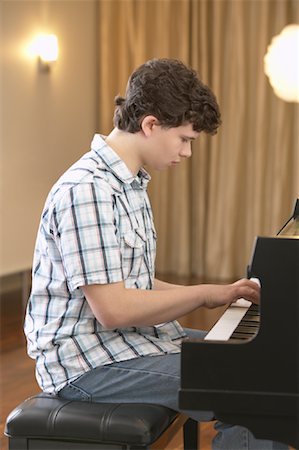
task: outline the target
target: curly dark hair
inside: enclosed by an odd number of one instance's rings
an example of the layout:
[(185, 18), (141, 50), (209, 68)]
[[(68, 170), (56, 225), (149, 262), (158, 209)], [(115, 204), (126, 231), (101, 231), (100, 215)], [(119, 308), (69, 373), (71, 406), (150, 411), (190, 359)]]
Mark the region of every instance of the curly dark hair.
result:
[(220, 113), (216, 98), (211, 89), (200, 81), (195, 71), (177, 59), (152, 59), (142, 65), (134, 71), (128, 81), (125, 98), (118, 95), (115, 99), (114, 125), (119, 129), (132, 133), (140, 131), (140, 125), (143, 118), (148, 115), (154, 115), (158, 120), (161, 126), (165, 128), (177, 127), (189, 123), (193, 124), (193, 130), (198, 132), (203, 131), (210, 134), (215, 134), (221, 122)]

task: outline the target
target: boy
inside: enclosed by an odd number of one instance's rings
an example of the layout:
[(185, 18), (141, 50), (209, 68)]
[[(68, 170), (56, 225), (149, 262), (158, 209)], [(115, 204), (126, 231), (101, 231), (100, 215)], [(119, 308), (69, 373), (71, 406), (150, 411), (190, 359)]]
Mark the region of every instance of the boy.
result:
[[(200, 331), (183, 329), (175, 319), (201, 306), (212, 308), (231, 303), (241, 297), (254, 302), (259, 302), (259, 288), (254, 282), (245, 279), (229, 285), (176, 286), (154, 279), (155, 265), (156, 236), (150, 204), (146, 192), (149, 176), (143, 167), (159, 170), (176, 165), (183, 159), (191, 156), (191, 143), (202, 132), (214, 134), (220, 124), (220, 112), (214, 95), (197, 77), (196, 73), (177, 60), (155, 59), (143, 64), (130, 76), (125, 98), (117, 97), (113, 129), (107, 137), (95, 135), (90, 152), (86, 154), (65, 173), (52, 188), (45, 205), (38, 234), (34, 258), (32, 290), (28, 305), (25, 326), (29, 355), (36, 359), (36, 376), (41, 388), (48, 393), (55, 393), (65, 398), (104, 402), (126, 402), (159, 403), (178, 410), (180, 351), (182, 339), (188, 336), (204, 336)], [(240, 449), (240, 441), (245, 433), (253, 443), (257, 443), (247, 430), (237, 427), (220, 426), (221, 430), (214, 444), (216, 448)], [(213, 413), (192, 413), (198, 419), (212, 419)], [(270, 448), (259, 443), (259, 448)]]

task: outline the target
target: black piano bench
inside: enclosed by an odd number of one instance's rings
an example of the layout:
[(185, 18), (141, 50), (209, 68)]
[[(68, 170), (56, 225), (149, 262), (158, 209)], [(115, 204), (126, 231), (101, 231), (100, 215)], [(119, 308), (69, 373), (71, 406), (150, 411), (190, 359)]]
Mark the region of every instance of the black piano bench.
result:
[(198, 438), (198, 423), (193, 420), (166, 407), (152, 404), (124, 404), (94, 403), (66, 400), (56, 396), (42, 393), (29, 398), (19, 405), (11, 412), (6, 421), (5, 434), (9, 439), (9, 450), (94, 450), (98, 449), (113, 450), (131, 450), (155, 448), (160, 449), (168, 449), (167, 444), (182, 427), (184, 428), (184, 450), (196, 450)]

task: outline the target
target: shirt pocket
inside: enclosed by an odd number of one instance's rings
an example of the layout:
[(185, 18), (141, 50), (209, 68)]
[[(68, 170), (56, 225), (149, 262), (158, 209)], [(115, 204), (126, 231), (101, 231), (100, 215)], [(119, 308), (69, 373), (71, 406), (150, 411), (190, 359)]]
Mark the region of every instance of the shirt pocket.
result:
[(121, 237), (121, 245), (122, 263), (123, 273), (124, 279), (130, 278), (136, 280), (140, 273), (142, 265), (144, 261), (146, 248), (146, 243), (147, 239), (146, 234), (144, 230), (140, 228), (136, 228), (128, 231), (124, 233)]

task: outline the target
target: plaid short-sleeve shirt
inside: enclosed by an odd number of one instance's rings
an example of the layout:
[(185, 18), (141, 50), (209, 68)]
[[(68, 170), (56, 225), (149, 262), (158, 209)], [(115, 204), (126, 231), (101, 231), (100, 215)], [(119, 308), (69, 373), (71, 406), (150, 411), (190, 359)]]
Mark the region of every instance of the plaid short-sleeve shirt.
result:
[(159, 355), (179, 352), (181, 341), (185, 334), (179, 323), (175, 321), (155, 326), (106, 329), (96, 320), (83, 294), (82, 286), (92, 284), (103, 284), (124, 281), (127, 288), (138, 289), (152, 289), (155, 269), (156, 236), (151, 209), (146, 189), (150, 176), (142, 169), (135, 178), (124, 163), (99, 134), (94, 136), (90, 150), (61, 177), (52, 189), (47, 199), (42, 215), (35, 248), (32, 276), (32, 289), (26, 312), (25, 327), (29, 355), (36, 360), (36, 374), (39, 385), (46, 392), (57, 392), (68, 383), (93, 368), (112, 363), (147, 355)]

